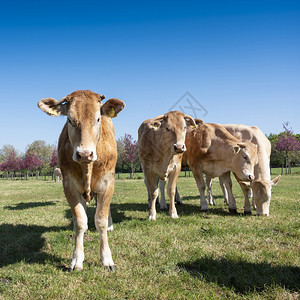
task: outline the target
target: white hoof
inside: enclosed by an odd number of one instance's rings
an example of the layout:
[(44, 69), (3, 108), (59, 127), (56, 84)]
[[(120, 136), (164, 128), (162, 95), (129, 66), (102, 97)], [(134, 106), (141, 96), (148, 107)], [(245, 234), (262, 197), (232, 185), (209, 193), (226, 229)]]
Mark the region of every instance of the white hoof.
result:
[(177, 212), (173, 212), (175, 213), (171, 213), (170, 216), (172, 219), (177, 219), (178, 217), (178, 216)]
[(107, 228), (107, 232), (112, 232), (114, 228), (113, 229), (113, 225), (112, 225), (108, 227)]
[(79, 271), (83, 270), (83, 262), (79, 263), (77, 259), (73, 257), (71, 262), (69, 266), (69, 271), (73, 271), (75, 269)]
[(157, 221), (156, 220), (156, 215), (149, 215), (149, 220)]

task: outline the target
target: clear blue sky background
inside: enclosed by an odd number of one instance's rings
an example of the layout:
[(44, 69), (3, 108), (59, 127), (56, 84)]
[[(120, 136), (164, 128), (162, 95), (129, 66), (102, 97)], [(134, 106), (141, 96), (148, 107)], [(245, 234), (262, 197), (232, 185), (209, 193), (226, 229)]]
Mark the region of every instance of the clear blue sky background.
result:
[[(51, 118), (37, 108), (37, 101), (48, 96), (59, 99), (78, 89), (87, 89), (124, 100), (127, 106), (114, 121), (117, 138), (129, 132), (137, 139), (137, 129), (143, 120), (166, 112), (188, 91), (207, 111), (206, 115), (200, 110), (196, 115), (207, 122), (226, 123), (240, 123), (259, 126), (264, 133), (280, 133), (283, 121), (290, 121), (295, 133), (300, 133), (300, 1), (252, 1), (138, 1), (53, 1), (15, 1), (0, 1), (0, 98), (2, 108), (0, 122), (0, 148), (5, 144), (13, 144), (19, 151), (24, 151), (27, 145), (40, 138), (50, 143), (56, 142), (65, 121), (63, 117)], [(187, 108), (186, 113), (193, 113)]]

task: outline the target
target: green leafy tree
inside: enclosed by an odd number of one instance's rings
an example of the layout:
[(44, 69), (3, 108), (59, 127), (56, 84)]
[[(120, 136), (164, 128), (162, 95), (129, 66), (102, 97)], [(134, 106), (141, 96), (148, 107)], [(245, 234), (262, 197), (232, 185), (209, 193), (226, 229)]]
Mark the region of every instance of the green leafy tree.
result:
[(13, 145), (5, 144), (0, 150), (0, 163), (2, 163), (10, 156), (13, 151), (17, 153), (17, 151)]
[(41, 166), (40, 170), (45, 171), (50, 171), (50, 167), (51, 159), (53, 154), (54, 146), (52, 145), (47, 144), (44, 140), (37, 140), (27, 146), (26, 151), (26, 155), (31, 154), (37, 155), (40, 160), (41, 160), (43, 164)]

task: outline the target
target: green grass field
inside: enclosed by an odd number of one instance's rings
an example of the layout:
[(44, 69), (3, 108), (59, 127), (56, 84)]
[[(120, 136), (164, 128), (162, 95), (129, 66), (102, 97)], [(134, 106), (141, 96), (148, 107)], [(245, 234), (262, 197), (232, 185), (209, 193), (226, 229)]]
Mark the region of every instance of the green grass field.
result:
[(274, 188), (269, 217), (243, 216), (242, 193), (238, 185), (234, 183), (234, 193), (237, 199), (238, 215), (230, 215), (224, 203), (217, 179), (212, 183), (216, 204), (208, 213), (200, 213), (200, 202), (194, 178), (179, 177), (178, 186), (184, 204), (177, 207), (179, 219), (171, 220), (166, 212), (158, 210), (156, 223), (148, 220), (147, 193), (142, 179), (128, 180), (116, 180), (114, 198), (111, 206), (114, 223), (114, 231), (109, 234), (109, 242), (117, 269), (115, 273), (109, 273), (101, 266), (99, 251), (99, 236), (93, 223), (95, 204), (91, 203), (87, 210), (89, 218), (89, 230), (85, 236), (85, 259), (83, 272), (67, 272), (74, 245), (74, 238), (70, 211), (63, 194), (62, 185), (50, 181), (0, 180), (0, 299), (256, 299), (300, 299), (300, 228), (299, 224), (300, 174), (297, 172), (291, 175), (284, 175)]

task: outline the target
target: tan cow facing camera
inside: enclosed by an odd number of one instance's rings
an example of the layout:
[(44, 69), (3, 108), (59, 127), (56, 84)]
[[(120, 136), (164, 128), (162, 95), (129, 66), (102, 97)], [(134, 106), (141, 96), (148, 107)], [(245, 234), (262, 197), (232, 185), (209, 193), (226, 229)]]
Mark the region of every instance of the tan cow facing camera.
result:
[(167, 190), (170, 201), (170, 206), (169, 211), (171, 218), (178, 218), (177, 212), (175, 206), (174, 199), (176, 184), (181, 168), (181, 161), (183, 153), (186, 152), (185, 139), (187, 128), (187, 123), (191, 123), (196, 126), (194, 119), (190, 116), (178, 111), (172, 111), (163, 115), (144, 121), (139, 128), (138, 133), (138, 151), (145, 178), (145, 182), (150, 198), (150, 203), (149, 220), (156, 220), (156, 214), (155, 203), (158, 196), (158, 178), (165, 181), (169, 178)]
[(114, 176), (117, 157), (117, 150), (115, 138), (114, 127), (111, 118), (116, 116), (125, 106), (124, 102), (118, 99), (109, 99), (104, 104), (101, 102), (105, 97), (88, 90), (78, 90), (58, 101), (52, 98), (41, 99), (38, 103), (38, 107), (51, 116), (55, 116), (62, 115), (67, 116), (67, 121), (60, 135), (58, 145), (58, 163), (62, 171), (64, 192), (72, 212), (75, 234), (75, 248), (70, 266), (70, 270), (76, 269), (80, 270), (83, 269), (84, 254), (83, 241), (84, 233), (88, 227), (87, 216), (85, 210), (86, 204), (90, 201), (92, 193), (96, 193), (98, 198), (95, 216), (95, 225), (100, 235), (100, 255), (103, 265), (111, 271), (115, 269), (114, 264), (108, 242), (107, 232), (109, 208), (114, 189)]

